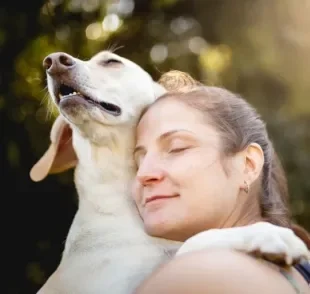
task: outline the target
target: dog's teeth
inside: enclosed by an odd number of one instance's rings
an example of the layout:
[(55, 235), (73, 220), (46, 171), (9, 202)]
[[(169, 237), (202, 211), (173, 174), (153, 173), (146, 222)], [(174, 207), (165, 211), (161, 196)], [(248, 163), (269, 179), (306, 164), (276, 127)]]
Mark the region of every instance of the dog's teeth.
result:
[(61, 99), (66, 96), (81, 95), (80, 92), (77, 92), (75, 91), (67, 95), (62, 95), (64, 94), (59, 93), (59, 99)]

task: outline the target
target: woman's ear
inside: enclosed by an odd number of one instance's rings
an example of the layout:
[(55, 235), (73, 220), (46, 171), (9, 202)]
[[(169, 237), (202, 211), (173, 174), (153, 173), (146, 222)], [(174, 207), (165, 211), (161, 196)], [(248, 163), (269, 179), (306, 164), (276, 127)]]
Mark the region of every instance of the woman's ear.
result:
[(242, 153), (243, 153), (244, 161), (244, 179), (248, 185), (250, 185), (258, 179), (262, 171), (264, 164), (264, 153), (260, 145), (256, 143), (250, 143), (246, 148)]

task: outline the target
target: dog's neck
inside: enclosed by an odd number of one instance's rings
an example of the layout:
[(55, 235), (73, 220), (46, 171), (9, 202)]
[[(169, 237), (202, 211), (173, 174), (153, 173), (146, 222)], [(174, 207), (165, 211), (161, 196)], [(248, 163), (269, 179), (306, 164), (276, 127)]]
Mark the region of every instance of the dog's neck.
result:
[(112, 214), (116, 213), (121, 214), (132, 213), (132, 209), (133, 203), (130, 197), (131, 185), (135, 171), (135, 167), (132, 154), (134, 145), (134, 130), (130, 128), (117, 128), (113, 127), (113, 133), (112, 131), (101, 137), (100, 141), (95, 142), (75, 131), (73, 133), (73, 143), (78, 159), (78, 165), (75, 171), (75, 181), (79, 196), (79, 209), (89, 209), (93, 212), (95, 209), (98, 213), (107, 214)]

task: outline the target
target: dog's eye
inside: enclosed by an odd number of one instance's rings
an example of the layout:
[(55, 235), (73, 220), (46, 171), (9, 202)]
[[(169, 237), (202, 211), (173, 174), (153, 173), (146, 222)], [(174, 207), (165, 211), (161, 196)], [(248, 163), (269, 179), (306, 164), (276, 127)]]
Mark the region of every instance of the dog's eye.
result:
[(120, 61), (116, 59), (111, 58), (109, 59), (104, 60), (100, 63), (103, 65), (112, 65), (121, 64), (121, 61)]

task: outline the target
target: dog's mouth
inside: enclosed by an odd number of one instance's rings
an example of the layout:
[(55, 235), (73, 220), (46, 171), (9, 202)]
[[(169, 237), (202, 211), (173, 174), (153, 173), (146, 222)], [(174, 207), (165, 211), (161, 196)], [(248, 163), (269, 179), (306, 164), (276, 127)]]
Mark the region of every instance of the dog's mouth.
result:
[(95, 100), (90, 97), (83, 94), (79, 91), (67, 85), (63, 84), (61, 84), (59, 88), (57, 95), (56, 93), (57, 104), (66, 99), (74, 98), (74, 96), (78, 96), (79, 98), (83, 98), (86, 102), (97, 107), (98, 107), (106, 112), (115, 116), (119, 116), (121, 113), (121, 108), (118, 106), (111, 103), (105, 102), (100, 102)]

